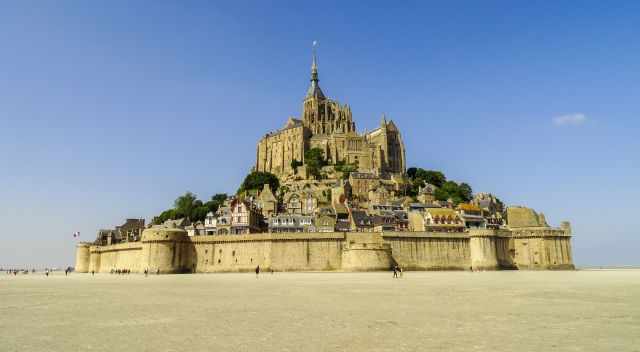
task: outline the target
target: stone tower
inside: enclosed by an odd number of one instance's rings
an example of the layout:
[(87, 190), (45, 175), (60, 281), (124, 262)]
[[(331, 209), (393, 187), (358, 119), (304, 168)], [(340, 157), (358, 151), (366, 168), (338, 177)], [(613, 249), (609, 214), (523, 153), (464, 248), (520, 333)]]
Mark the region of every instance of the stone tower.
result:
[(310, 85), (304, 100), (303, 105), (302, 122), (304, 127), (308, 128), (313, 135), (330, 135), (336, 133), (346, 133), (355, 132), (355, 124), (352, 119), (352, 114), (349, 105), (342, 105), (337, 102), (326, 98), (319, 85), (317, 58), (314, 45), (312, 60)]

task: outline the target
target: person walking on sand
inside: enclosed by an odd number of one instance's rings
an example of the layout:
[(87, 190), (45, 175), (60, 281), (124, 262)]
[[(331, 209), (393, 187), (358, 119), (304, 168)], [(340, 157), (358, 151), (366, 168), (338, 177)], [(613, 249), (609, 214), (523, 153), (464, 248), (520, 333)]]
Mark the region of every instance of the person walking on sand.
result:
[(393, 269), (393, 278), (398, 278), (397, 270), (397, 266), (394, 266)]
[(399, 273), (401, 275), (399, 275), (401, 279), (403, 276), (403, 271), (402, 267), (399, 267)]
[(260, 268), (259, 265), (258, 265), (255, 270), (256, 276), (256, 280), (258, 277), (260, 272)]

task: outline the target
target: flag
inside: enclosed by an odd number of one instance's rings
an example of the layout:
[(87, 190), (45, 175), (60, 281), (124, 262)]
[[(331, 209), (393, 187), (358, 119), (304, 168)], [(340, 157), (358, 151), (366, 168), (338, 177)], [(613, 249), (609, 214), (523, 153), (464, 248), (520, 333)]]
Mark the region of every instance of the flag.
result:
[(80, 232), (74, 232), (73, 235), (74, 239), (76, 237), (80, 237)]

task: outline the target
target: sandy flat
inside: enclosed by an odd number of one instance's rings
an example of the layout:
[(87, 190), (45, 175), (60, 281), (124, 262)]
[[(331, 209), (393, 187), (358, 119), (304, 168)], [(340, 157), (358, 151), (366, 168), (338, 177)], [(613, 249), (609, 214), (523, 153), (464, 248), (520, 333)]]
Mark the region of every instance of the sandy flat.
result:
[(41, 274), (11, 276), (0, 274), (0, 351), (538, 351), (640, 351), (640, 270), (591, 270), (570, 272), (409, 272), (401, 279), (392, 279), (390, 273), (288, 273), (262, 274), (258, 280), (254, 274), (221, 274), (128, 276), (75, 274), (66, 277), (62, 273), (47, 277)]

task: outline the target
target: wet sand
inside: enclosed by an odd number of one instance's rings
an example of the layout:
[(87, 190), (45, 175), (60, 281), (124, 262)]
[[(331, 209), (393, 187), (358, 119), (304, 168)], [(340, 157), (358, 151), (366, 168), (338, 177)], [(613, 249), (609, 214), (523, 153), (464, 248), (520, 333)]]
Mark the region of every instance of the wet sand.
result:
[(570, 272), (407, 272), (402, 279), (391, 279), (391, 273), (263, 273), (258, 280), (251, 274), (149, 275), (118, 275), (56, 274), (47, 278), (43, 274), (11, 276), (0, 274), (0, 351), (537, 351), (640, 351), (640, 270), (589, 270)]

